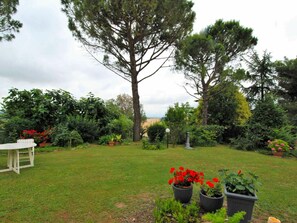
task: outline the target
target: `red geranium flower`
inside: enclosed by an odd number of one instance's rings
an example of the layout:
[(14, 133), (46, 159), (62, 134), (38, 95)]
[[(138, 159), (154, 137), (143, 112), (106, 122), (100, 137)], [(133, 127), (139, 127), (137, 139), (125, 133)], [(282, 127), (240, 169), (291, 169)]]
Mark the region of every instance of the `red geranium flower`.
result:
[(213, 182), (218, 183), (219, 181), (219, 179), (217, 178), (213, 178)]
[(171, 173), (175, 176), (169, 180), (168, 183), (171, 184), (173, 183), (174, 185), (179, 186), (189, 186), (193, 183), (198, 183), (202, 184), (203, 182), (203, 178), (204, 174), (190, 169), (185, 169), (185, 168), (181, 166), (177, 169), (173, 168), (173, 166), (170, 170), (170, 174)]
[(222, 185), (219, 179), (217, 178), (213, 178), (212, 181), (208, 180), (205, 184), (202, 184), (201, 189), (202, 189), (202, 193), (209, 197), (221, 197), (222, 195)]
[(206, 183), (210, 188), (214, 188), (214, 184), (212, 182), (208, 181)]

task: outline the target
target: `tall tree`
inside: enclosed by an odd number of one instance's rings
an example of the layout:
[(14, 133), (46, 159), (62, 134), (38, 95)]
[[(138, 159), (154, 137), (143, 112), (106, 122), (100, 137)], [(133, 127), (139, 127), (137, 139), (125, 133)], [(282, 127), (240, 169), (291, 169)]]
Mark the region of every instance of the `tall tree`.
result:
[[(141, 123), (140, 103), (138, 89), (138, 84), (144, 80), (154, 75), (168, 60), (173, 51), (173, 46), (179, 41), (189, 34), (192, 29), (195, 14), (192, 10), (193, 2), (188, 0), (107, 0), (103, 1), (99, 0), (61, 0), (63, 6), (62, 10), (66, 13), (69, 23), (69, 27), (73, 34), (85, 47), (98, 62), (102, 64), (127, 81), (131, 83), (133, 102), (134, 120), (133, 141), (140, 141)], [(99, 52), (105, 53), (101, 58), (94, 56)]]
[(262, 101), (263, 101), (266, 93), (269, 93), (275, 90), (276, 82), (276, 78), (273, 67), (273, 63), (271, 59), (271, 54), (264, 51), (262, 58), (259, 56), (257, 52), (252, 52), (251, 56), (247, 59), (244, 61), (246, 61), (248, 66), (248, 70), (246, 80), (252, 84), (248, 87), (244, 89), (247, 94), (248, 98), (249, 101), (254, 102), (260, 99)]
[(282, 97), (292, 101), (297, 101), (297, 58), (293, 59), (291, 59), (285, 58), (284, 61), (277, 61), (275, 62), (275, 66), (279, 81), (279, 88), (280, 86), (279, 92)]
[(297, 125), (297, 58), (293, 59), (284, 58), (284, 61), (277, 61), (275, 64), (276, 71), (278, 76), (279, 84), (279, 89), (278, 94), (279, 94), (281, 98), (280, 102), (283, 107), (287, 110), (288, 114), (288, 116), (293, 125)]
[(17, 12), (17, 8), (16, 8), (20, 1), (16, 0), (1, 0), (0, 3), (0, 41), (5, 40), (9, 41), (15, 38), (14, 32), (19, 32), (19, 30), (22, 26), (22, 23), (16, 20), (12, 19), (12, 15), (16, 13)]
[(176, 69), (184, 71), (185, 76), (188, 81), (187, 85), (194, 89), (195, 93), (191, 95), (198, 99), (201, 97), (203, 101), (203, 107), (202, 111), (203, 115), (203, 125), (207, 125), (209, 93), (210, 89), (226, 80), (232, 73), (225, 67), (228, 65), (242, 54), (257, 44), (257, 38), (252, 36), (252, 29), (243, 27), (236, 21), (229, 21), (225, 22), (219, 19), (214, 25), (209, 26), (198, 34), (190, 36), (180, 43), (175, 55)]

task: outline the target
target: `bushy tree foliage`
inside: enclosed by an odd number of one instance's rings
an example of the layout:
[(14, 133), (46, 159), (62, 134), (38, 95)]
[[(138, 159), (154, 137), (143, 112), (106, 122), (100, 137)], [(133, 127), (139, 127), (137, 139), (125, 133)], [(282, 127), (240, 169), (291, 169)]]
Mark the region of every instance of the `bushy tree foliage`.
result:
[[(168, 52), (179, 41), (189, 34), (196, 14), (192, 10), (193, 2), (186, 0), (153, 0), (149, 1), (145, 0), (109, 0), (103, 1), (97, 0), (93, 1), (87, 0), (61, 0), (63, 6), (63, 10), (68, 17), (69, 27), (75, 37), (79, 40), (98, 62), (102, 64), (130, 83), (132, 88), (134, 119), (134, 132), (133, 137), (134, 141), (140, 140), (141, 124), (141, 120), (140, 103), (138, 89), (138, 84), (142, 81), (154, 75), (167, 61), (172, 53)], [(99, 52), (103, 52), (104, 56), (100, 58), (95, 56)], [(152, 62), (158, 60), (153, 66)], [(143, 72), (146, 70), (150, 72)]]
[(56, 126), (61, 123), (63, 123), (71, 130), (77, 130), (85, 141), (92, 142), (101, 135), (107, 133), (107, 125), (114, 117), (105, 106), (104, 101), (90, 93), (86, 98), (82, 98), (79, 100), (74, 99), (72, 95), (68, 92), (63, 90), (47, 90), (45, 93), (39, 89), (25, 90), (19, 90), (15, 88), (9, 90), (9, 95), (4, 98), (2, 105), (4, 113), (2, 119), (5, 122), (4, 127), (8, 141), (14, 141), (20, 134), (23, 129), (34, 129), (38, 131), (42, 131)]
[(16, 0), (1, 0), (0, 3), (0, 42), (3, 40), (9, 41), (15, 38), (14, 32), (19, 32), (19, 29), (22, 27), (22, 23), (18, 21), (13, 19), (11, 16), (17, 12), (17, 8), (16, 8), (20, 1)]
[(286, 58), (282, 61), (276, 61), (275, 64), (276, 71), (279, 78), (279, 85), (280, 87), (279, 92), (281, 96), (289, 100), (293, 101), (297, 101), (297, 58), (291, 60), (287, 58)]
[[(209, 113), (208, 122), (211, 125), (219, 125), (227, 127), (228, 126), (245, 124), (251, 115), (251, 112), (248, 103), (243, 95), (239, 90), (237, 86), (232, 83), (224, 83), (218, 85), (210, 90), (210, 94), (212, 95), (209, 100), (208, 115)], [(202, 120), (202, 111), (203, 103), (202, 100), (198, 107), (199, 115), (199, 120)]]
[(14, 88), (9, 90), (8, 96), (3, 99), (3, 105), (4, 112), (7, 118), (18, 117), (22, 119), (30, 120), (33, 124), (35, 130), (42, 131), (66, 120), (66, 115), (74, 115), (77, 111), (77, 104), (75, 100), (72, 95), (68, 92), (62, 90), (58, 90), (46, 91), (44, 94), (41, 89), (23, 90), (19, 90)]
[(208, 116), (208, 104), (210, 95), (209, 92), (213, 87), (231, 77), (226, 66), (236, 59), (245, 52), (247, 51), (257, 44), (257, 39), (252, 35), (253, 29), (243, 27), (236, 21), (229, 21), (225, 22), (219, 19), (214, 25), (209, 26), (198, 34), (196, 34), (189, 36), (179, 44), (175, 55), (176, 69), (184, 71), (186, 79), (188, 80), (187, 85), (194, 89), (194, 94), (191, 95), (197, 99), (202, 98), (203, 102), (202, 116), (203, 118), (202, 124), (207, 126)]
[(248, 70), (247, 74), (246, 79), (251, 85), (250, 86), (245, 88), (245, 92), (247, 93), (248, 100), (254, 103), (258, 100), (262, 100), (263, 101), (266, 94), (275, 91), (276, 82), (276, 78), (274, 70), (273, 63), (271, 59), (272, 58), (271, 54), (264, 51), (262, 58), (261, 59), (257, 52), (253, 52), (251, 56), (246, 61), (248, 66)]
[(267, 149), (267, 141), (271, 139), (274, 134), (273, 133), (274, 129), (278, 128), (278, 129), (283, 127), (287, 124), (286, 115), (284, 111), (275, 101), (272, 97), (266, 96), (263, 101), (259, 100), (256, 105), (251, 117), (247, 124), (243, 135), (233, 141), (233, 145), (239, 149), (248, 150)]
[(250, 124), (254, 124), (259, 123), (264, 126), (271, 128), (280, 128), (286, 125), (287, 123), (286, 115), (284, 110), (282, 109), (280, 105), (275, 102), (272, 97), (267, 97), (262, 101), (258, 101), (255, 108), (252, 113), (252, 116), (250, 120)]
[(284, 58), (284, 60), (282, 61), (277, 61), (275, 64), (276, 71), (278, 76), (279, 84), (278, 95), (281, 97), (280, 102), (281, 104), (288, 113), (288, 116), (290, 120), (293, 125), (297, 125), (297, 58), (293, 59)]

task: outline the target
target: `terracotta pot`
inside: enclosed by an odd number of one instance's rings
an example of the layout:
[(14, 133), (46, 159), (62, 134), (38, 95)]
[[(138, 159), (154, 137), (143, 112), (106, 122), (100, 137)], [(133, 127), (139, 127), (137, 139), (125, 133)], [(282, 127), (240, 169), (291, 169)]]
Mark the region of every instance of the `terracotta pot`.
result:
[(284, 152), (282, 151), (278, 152), (273, 152), (273, 156), (280, 157), (282, 157)]
[(111, 141), (107, 144), (110, 146), (114, 146), (115, 144), (115, 142), (113, 141)]

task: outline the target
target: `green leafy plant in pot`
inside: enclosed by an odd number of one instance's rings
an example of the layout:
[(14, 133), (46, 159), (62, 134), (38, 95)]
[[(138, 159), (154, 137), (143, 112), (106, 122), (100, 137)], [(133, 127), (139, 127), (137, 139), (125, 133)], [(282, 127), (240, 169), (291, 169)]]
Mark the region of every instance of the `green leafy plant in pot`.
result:
[(222, 176), (225, 187), (225, 194), (227, 198), (227, 212), (228, 216), (230, 216), (237, 212), (245, 210), (246, 214), (244, 218), (240, 223), (244, 223), (251, 222), (252, 214), (255, 201), (259, 199), (256, 195), (257, 189), (260, 184), (258, 181), (258, 176), (253, 173), (249, 172), (248, 174), (244, 174), (240, 169), (237, 173), (235, 172), (230, 172), (226, 169), (224, 169), (219, 171), (220, 175)]
[(205, 182), (201, 185), (200, 196), (200, 205), (205, 211), (209, 212), (213, 212), (221, 208), (222, 208), (224, 199), (223, 192), (223, 188), (221, 182), (218, 178), (214, 178), (211, 180), (209, 180)]

